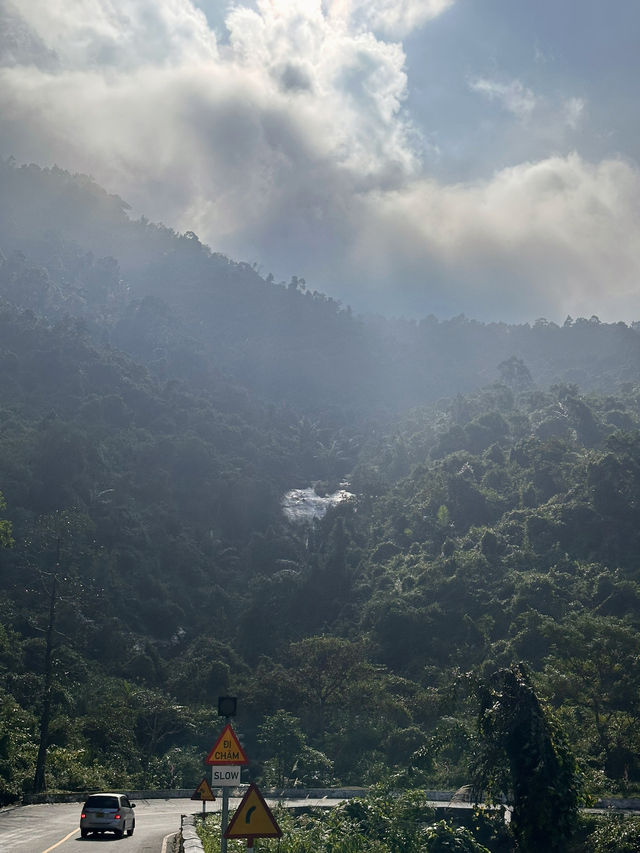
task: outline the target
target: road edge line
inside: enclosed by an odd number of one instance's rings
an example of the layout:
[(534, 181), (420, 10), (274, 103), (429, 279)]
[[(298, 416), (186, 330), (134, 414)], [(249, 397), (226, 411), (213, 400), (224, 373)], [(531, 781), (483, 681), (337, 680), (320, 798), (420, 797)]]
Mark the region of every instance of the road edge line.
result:
[(168, 853), (168, 847), (169, 839), (175, 839), (178, 834), (179, 833), (175, 832), (171, 833), (164, 837), (161, 849), (161, 853)]

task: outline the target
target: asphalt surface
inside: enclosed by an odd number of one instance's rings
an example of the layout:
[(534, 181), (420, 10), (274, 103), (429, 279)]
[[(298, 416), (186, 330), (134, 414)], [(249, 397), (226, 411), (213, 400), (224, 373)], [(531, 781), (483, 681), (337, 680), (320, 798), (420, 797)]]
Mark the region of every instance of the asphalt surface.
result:
[[(151, 800), (136, 800), (136, 825), (134, 835), (117, 840), (113, 834), (96, 837), (80, 838), (79, 821), (82, 802), (67, 804), (45, 804), (14, 807), (0, 810), (0, 853), (67, 853), (93, 850), (97, 848), (115, 853), (161, 853), (163, 839), (166, 835), (177, 832), (180, 828), (182, 815), (201, 811), (201, 805), (189, 799), (155, 799)], [(217, 803), (206, 805), (210, 812)]]
[[(84, 839), (80, 837), (79, 822), (82, 802), (32, 805), (12, 807), (0, 810), (0, 853), (85, 853), (99, 849), (113, 853), (161, 853), (164, 837), (180, 830), (182, 814), (202, 813), (202, 803), (188, 799), (146, 799), (131, 797), (136, 804), (136, 825), (134, 835), (118, 839), (112, 834)], [(334, 807), (345, 798), (333, 797), (319, 797), (287, 799), (276, 801), (267, 796), (266, 801), (271, 808), (278, 802), (288, 808), (309, 805), (320, 807)], [(207, 813), (221, 810), (221, 796), (214, 803), (206, 803)], [(229, 802), (230, 818), (240, 802), (241, 797), (231, 797)], [(106, 844), (106, 849), (97, 847)]]

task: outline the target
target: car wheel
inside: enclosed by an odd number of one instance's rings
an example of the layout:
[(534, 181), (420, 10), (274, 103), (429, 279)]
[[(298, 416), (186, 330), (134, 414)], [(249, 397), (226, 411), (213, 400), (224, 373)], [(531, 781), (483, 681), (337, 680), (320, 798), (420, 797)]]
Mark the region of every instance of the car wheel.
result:
[(88, 830), (84, 829), (81, 829), (81, 836), (83, 839), (88, 837)]
[(131, 837), (134, 833), (135, 827), (135, 819), (132, 823), (131, 828), (127, 831), (127, 835)]
[(115, 830), (115, 834), (116, 838), (123, 838), (124, 834), (124, 829), (119, 829), (121, 830)]

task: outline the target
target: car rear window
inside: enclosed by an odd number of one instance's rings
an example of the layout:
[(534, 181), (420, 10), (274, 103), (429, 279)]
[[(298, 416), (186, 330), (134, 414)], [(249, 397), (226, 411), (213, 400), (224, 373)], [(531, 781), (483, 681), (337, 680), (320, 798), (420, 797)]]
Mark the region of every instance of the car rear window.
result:
[(85, 809), (100, 809), (107, 810), (111, 809), (116, 810), (119, 808), (118, 799), (112, 796), (97, 795), (95, 796), (89, 797), (85, 804)]

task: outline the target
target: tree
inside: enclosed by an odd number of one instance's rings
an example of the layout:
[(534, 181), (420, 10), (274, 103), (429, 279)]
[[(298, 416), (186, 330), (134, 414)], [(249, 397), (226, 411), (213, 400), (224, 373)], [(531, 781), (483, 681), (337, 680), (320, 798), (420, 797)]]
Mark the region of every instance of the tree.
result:
[[(12, 536), (12, 527), (11, 522), (5, 519), (0, 519), (0, 547), (9, 547), (14, 544)], [(6, 503), (1, 492), (0, 493), (0, 510), (6, 510)]]
[(363, 646), (337, 637), (316, 636), (307, 638), (290, 646), (290, 656), (293, 667), (292, 672), (296, 680), (302, 702), (317, 710), (323, 718), (333, 708), (346, 705), (354, 700), (354, 691), (358, 686), (371, 672), (371, 667), (366, 659)]
[(501, 381), (510, 388), (515, 391), (523, 391), (532, 387), (534, 383), (530, 372), (523, 360), (512, 354), (511, 357), (501, 362), (498, 366)]
[(271, 757), (269, 763), (273, 776), (268, 781), (274, 783), (281, 788), (289, 781), (306, 743), (306, 738), (300, 726), (300, 720), (290, 713), (284, 710), (280, 710), (265, 718), (262, 724), (258, 727), (257, 738), (259, 743), (264, 747)]
[(34, 793), (43, 792), (46, 787), (45, 774), (49, 741), (49, 729), (52, 713), (54, 669), (54, 653), (56, 610), (59, 597), (58, 587), (60, 582), (69, 580), (61, 574), (61, 548), (65, 539), (70, 540), (87, 521), (76, 512), (64, 510), (40, 518), (39, 525), (39, 540), (43, 552), (49, 551), (49, 559), (53, 559), (53, 566), (51, 572), (39, 571), (45, 584), (50, 580), (48, 591), (48, 617), (45, 632), (45, 644), (44, 677), (38, 751), (33, 786)]
[[(559, 650), (547, 659), (546, 672), (550, 693), (561, 708), (574, 744), (579, 744), (590, 765), (624, 788), (628, 783), (636, 784), (640, 778), (640, 735), (640, 661), (638, 657), (638, 634), (636, 628), (613, 616), (585, 614), (554, 625), (554, 646)], [(600, 577), (597, 589), (601, 612), (608, 606), (616, 606), (615, 596), (628, 599), (625, 603), (634, 603), (634, 588), (629, 584), (621, 584), (618, 592), (611, 576)]]
[(49, 613), (46, 631), (46, 637), (42, 710), (40, 718), (40, 730), (39, 743), (33, 787), (34, 794), (45, 790), (46, 785), (45, 776), (49, 730), (51, 718), (53, 669), (53, 640), (57, 591), (57, 575), (54, 571), (52, 577), (49, 602)]
[(263, 747), (266, 755), (271, 756), (264, 762), (263, 781), (267, 784), (274, 784), (281, 788), (287, 785), (292, 786), (304, 785), (312, 787), (333, 785), (333, 764), (324, 753), (309, 746), (299, 719), (287, 711), (281, 709), (264, 718), (257, 731), (257, 740)]
[(488, 799), (496, 801), (501, 793), (508, 791), (513, 800), (511, 827), (523, 853), (537, 853), (541, 851), (566, 851), (568, 841), (575, 829), (578, 806), (578, 775), (575, 760), (562, 734), (542, 705), (522, 664), (518, 664), (496, 672), (480, 690), (480, 707), (478, 721), (480, 746), (476, 761), (473, 786), (477, 800), (485, 790)]

